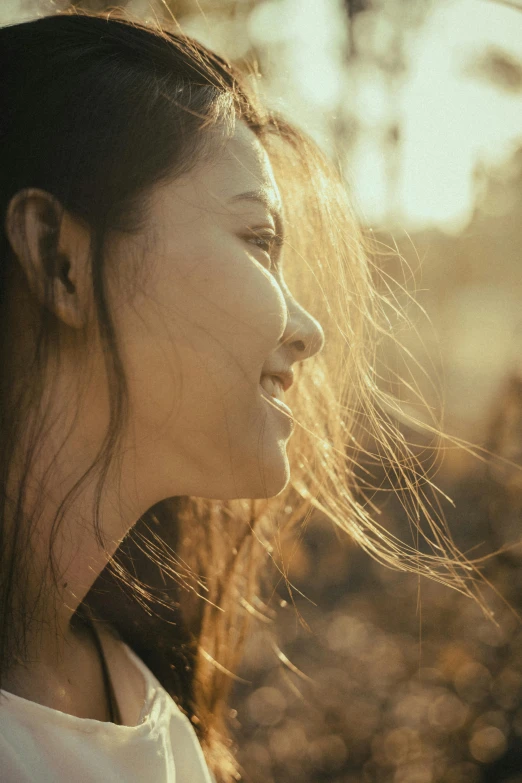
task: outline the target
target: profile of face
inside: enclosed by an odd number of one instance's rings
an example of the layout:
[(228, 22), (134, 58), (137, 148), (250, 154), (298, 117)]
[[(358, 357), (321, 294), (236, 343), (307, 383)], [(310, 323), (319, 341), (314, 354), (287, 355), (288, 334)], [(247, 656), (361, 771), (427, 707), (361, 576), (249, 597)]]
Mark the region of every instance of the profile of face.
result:
[(296, 302), (285, 284), (281, 268), (271, 268), (279, 226), (273, 213), (282, 213), (281, 199), (268, 156), (255, 134), (240, 122), (235, 132), (218, 157), (200, 164), (185, 176), (155, 188), (150, 198), (147, 224), (138, 237), (122, 235), (112, 245), (109, 263), (120, 268), (133, 253), (148, 272), (144, 285), (127, 302), (112, 291), (117, 332), (121, 336), (125, 370), (129, 384), (132, 427), (126, 435), (126, 448), (132, 452), (136, 473), (157, 488), (158, 496), (181, 494), (210, 498), (273, 497), (287, 485), (289, 474), (286, 445), (293, 431), (293, 420), (275, 405), (260, 384), (262, 374), (291, 369), (293, 364), (308, 358), (321, 349), (325, 338), (320, 324)]
[[(181, 495), (219, 499), (273, 497), (285, 488), (290, 476), (286, 447), (295, 426), (291, 417), (273, 401), (261, 376), (287, 371), (321, 350), (325, 338), (320, 324), (296, 302), (286, 285), (281, 267), (273, 265), (283, 206), (268, 155), (254, 133), (239, 121), (234, 134), (214, 155), (201, 160), (186, 174), (156, 185), (147, 196), (145, 218), (137, 232), (110, 234), (106, 254), (109, 302), (129, 392), (128, 421), (118, 448), (118, 495), (138, 515), (166, 497)], [(87, 468), (102, 442), (109, 419), (109, 397), (102, 344), (98, 338), (82, 352), (70, 348), (53, 399), (70, 406), (66, 417), (72, 428), (61, 425), (59, 434), (70, 433), (64, 448), (56, 441), (64, 476), (74, 466)], [(80, 260), (89, 257), (89, 237), (69, 215), (62, 225), (61, 245), (71, 261), (70, 275), (80, 292)], [(125, 285), (137, 269), (139, 284)]]

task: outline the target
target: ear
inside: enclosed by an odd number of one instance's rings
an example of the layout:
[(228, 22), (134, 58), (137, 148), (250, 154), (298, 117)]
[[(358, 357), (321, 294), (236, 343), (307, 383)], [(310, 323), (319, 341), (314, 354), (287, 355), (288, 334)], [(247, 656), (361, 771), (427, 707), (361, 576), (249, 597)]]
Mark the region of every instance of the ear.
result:
[(90, 232), (86, 225), (65, 210), (57, 199), (47, 192), (39, 189), (28, 188), (18, 192), (10, 201), (6, 217), (6, 235), (27, 279), (30, 288), (41, 304), (51, 310), (65, 324), (78, 330), (86, 325), (92, 300), (92, 289), (90, 269)]

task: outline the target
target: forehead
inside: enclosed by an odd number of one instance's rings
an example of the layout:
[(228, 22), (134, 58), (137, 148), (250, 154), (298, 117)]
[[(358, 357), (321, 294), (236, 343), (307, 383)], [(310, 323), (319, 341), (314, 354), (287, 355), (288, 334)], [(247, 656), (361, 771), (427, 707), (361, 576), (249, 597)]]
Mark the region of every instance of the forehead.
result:
[(202, 164), (195, 173), (200, 183), (204, 182), (207, 193), (221, 201), (228, 200), (241, 193), (248, 192), (264, 192), (274, 208), (281, 210), (281, 199), (268, 154), (258, 138), (242, 121), (236, 123), (235, 132), (222, 147), (217, 157)]
[(175, 231), (178, 240), (197, 242), (206, 236), (205, 227), (220, 225), (229, 220), (243, 219), (248, 215), (255, 220), (268, 210), (279, 234), (283, 235), (283, 210), (280, 196), (268, 154), (254, 133), (243, 122), (238, 122), (233, 135), (224, 142), (222, 135), (209, 155), (204, 157), (185, 174), (160, 184), (149, 194), (148, 230)]

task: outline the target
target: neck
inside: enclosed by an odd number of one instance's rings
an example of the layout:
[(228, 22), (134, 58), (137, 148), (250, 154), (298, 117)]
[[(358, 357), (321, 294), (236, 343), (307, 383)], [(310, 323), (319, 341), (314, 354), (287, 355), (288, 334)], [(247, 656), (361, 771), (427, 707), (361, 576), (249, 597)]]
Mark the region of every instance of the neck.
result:
[(48, 628), (41, 628), (38, 640), (34, 642), (38, 651), (38, 658), (29, 660), (23, 664), (17, 664), (10, 669), (3, 684), (3, 690), (23, 698), (76, 717), (107, 721), (112, 720), (109, 681), (104, 669), (104, 661), (92, 630), (89, 626), (75, 618), (74, 622), (70, 623), (68, 632), (65, 636), (51, 633)]

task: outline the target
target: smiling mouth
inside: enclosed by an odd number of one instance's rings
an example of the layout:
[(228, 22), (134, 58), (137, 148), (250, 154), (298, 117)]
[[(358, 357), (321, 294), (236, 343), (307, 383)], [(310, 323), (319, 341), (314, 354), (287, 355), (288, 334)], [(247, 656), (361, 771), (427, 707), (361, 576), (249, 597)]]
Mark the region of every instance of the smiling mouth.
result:
[(284, 402), (284, 392), (282, 383), (280, 379), (274, 376), (267, 375), (263, 375), (260, 380), (260, 384), (263, 389), (272, 397)]
[(293, 420), (293, 415), (291, 410), (284, 401), (284, 391), (282, 383), (280, 379), (274, 376), (265, 375), (261, 377), (260, 386), (263, 392), (267, 392), (263, 396), (271, 399), (280, 410)]

